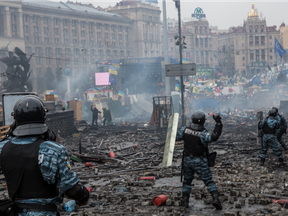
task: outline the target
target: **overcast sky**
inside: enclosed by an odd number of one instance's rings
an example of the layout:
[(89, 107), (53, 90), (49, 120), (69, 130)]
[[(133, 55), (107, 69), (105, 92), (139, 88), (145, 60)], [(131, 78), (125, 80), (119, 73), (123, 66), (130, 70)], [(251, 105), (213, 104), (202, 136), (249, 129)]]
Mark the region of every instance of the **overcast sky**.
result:
[[(248, 14), (251, 10), (251, 5), (253, 1), (241, 0), (224, 0), (220, 1), (212, 0), (209, 1), (205, 0), (198, 1), (190, 0), (181, 0), (181, 11), (182, 15), (181, 17), (184, 22), (186, 18), (190, 18), (196, 7), (201, 7), (206, 15), (210, 25), (214, 26), (218, 26), (218, 29), (227, 29), (232, 26), (236, 26), (243, 25), (243, 20), (247, 18)], [(259, 1), (254, 1), (255, 7), (258, 11), (259, 15), (266, 19), (268, 26), (276, 25), (278, 29), (280, 25), (283, 22), (288, 25), (288, 1), (286, 0), (264, 1), (266, 0)], [(120, 1), (112, 0), (78, 0), (78, 2), (85, 3), (91, 3), (95, 6), (108, 7), (109, 5), (113, 6)], [(167, 17), (173, 18), (177, 18), (177, 13), (174, 2), (171, 0), (166, 0), (167, 4)], [(158, 6), (160, 6), (162, 12), (162, 0), (159, 0)], [(54, 1), (60, 1), (58, 0), (51, 0)], [(66, 2), (66, 0), (61, 1)]]

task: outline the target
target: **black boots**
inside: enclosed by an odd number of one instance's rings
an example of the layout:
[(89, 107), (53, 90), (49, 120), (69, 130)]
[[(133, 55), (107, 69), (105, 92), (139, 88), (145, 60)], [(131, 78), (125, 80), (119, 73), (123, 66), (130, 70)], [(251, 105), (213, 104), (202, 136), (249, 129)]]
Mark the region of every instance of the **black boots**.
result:
[(260, 166), (264, 166), (265, 160), (265, 158), (261, 158), (261, 162)]
[(284, 161), (283, 163), (283, 158), (279, 158), (279, 166), (285, 166)]
[(222, 208), (221, 201), (220, 203), (218, 191), (212, 191), (211, 194), (213, 198), (213, 205), (217, 210), (221, 210)]
[(190, 194), (184, 193), (182, 191), (182, 201), (181, 206), (188, 208), (189, 206), (189, 202)]

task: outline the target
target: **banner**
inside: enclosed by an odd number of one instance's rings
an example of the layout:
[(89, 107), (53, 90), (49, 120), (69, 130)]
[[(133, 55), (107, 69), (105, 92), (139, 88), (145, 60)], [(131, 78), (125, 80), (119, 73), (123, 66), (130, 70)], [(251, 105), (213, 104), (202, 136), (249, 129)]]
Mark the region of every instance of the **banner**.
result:
[(109, 69), (109, 73), (114, 75), (118, 75), (118, 71), (116, 70), (112, 70), (110, 67)]
[(198, 94), (200, 93), (200, 91), (197, 87), (193, 87), (193, 93)]

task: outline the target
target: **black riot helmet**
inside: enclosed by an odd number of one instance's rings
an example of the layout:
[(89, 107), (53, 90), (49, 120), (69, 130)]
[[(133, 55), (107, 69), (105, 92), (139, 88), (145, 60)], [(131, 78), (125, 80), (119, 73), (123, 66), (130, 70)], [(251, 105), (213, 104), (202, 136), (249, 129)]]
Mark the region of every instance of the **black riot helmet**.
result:
[(272, 107), (272, 109), (276, 111), (277, 115), (278, 113), (278, 108), (276, 107)]
[(269, 117), (276, 117), (277, 113), (275, 109), (271, 109), (268, 113)]
[(22, 136), (35, 135), (39, 135), (43, 134), (48, 131), (48, 129), (45, 123), (46, 119), (46, 112), (48, 112), (40, 98), (36, 96), (30, 95), (26, 96), (25, 96), (18, 100), (14, 106), (13, 111), (11, 114), (14, 118), (16, 125), (16, 127), (12, 134), (15, 136)]
[(192, 122), (193, 124), (204, 125), (206, 118), (205, 119), (205, 114), (203, 112), (199, 111), (198, 111), (194, 113), (191, 118), (192, 118)]

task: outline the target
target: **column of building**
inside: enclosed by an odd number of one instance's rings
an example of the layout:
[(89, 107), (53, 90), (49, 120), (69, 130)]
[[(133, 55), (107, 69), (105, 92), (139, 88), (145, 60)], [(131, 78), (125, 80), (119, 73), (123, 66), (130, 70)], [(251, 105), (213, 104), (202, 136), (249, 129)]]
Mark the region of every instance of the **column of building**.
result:
[(4, 28), (4, 36), (9, 37), (13, 36), (12, 35), (11, 26), (11, 13), (9, 7), (3, 7), (3, 16), (4, 24), (3, 22)]

